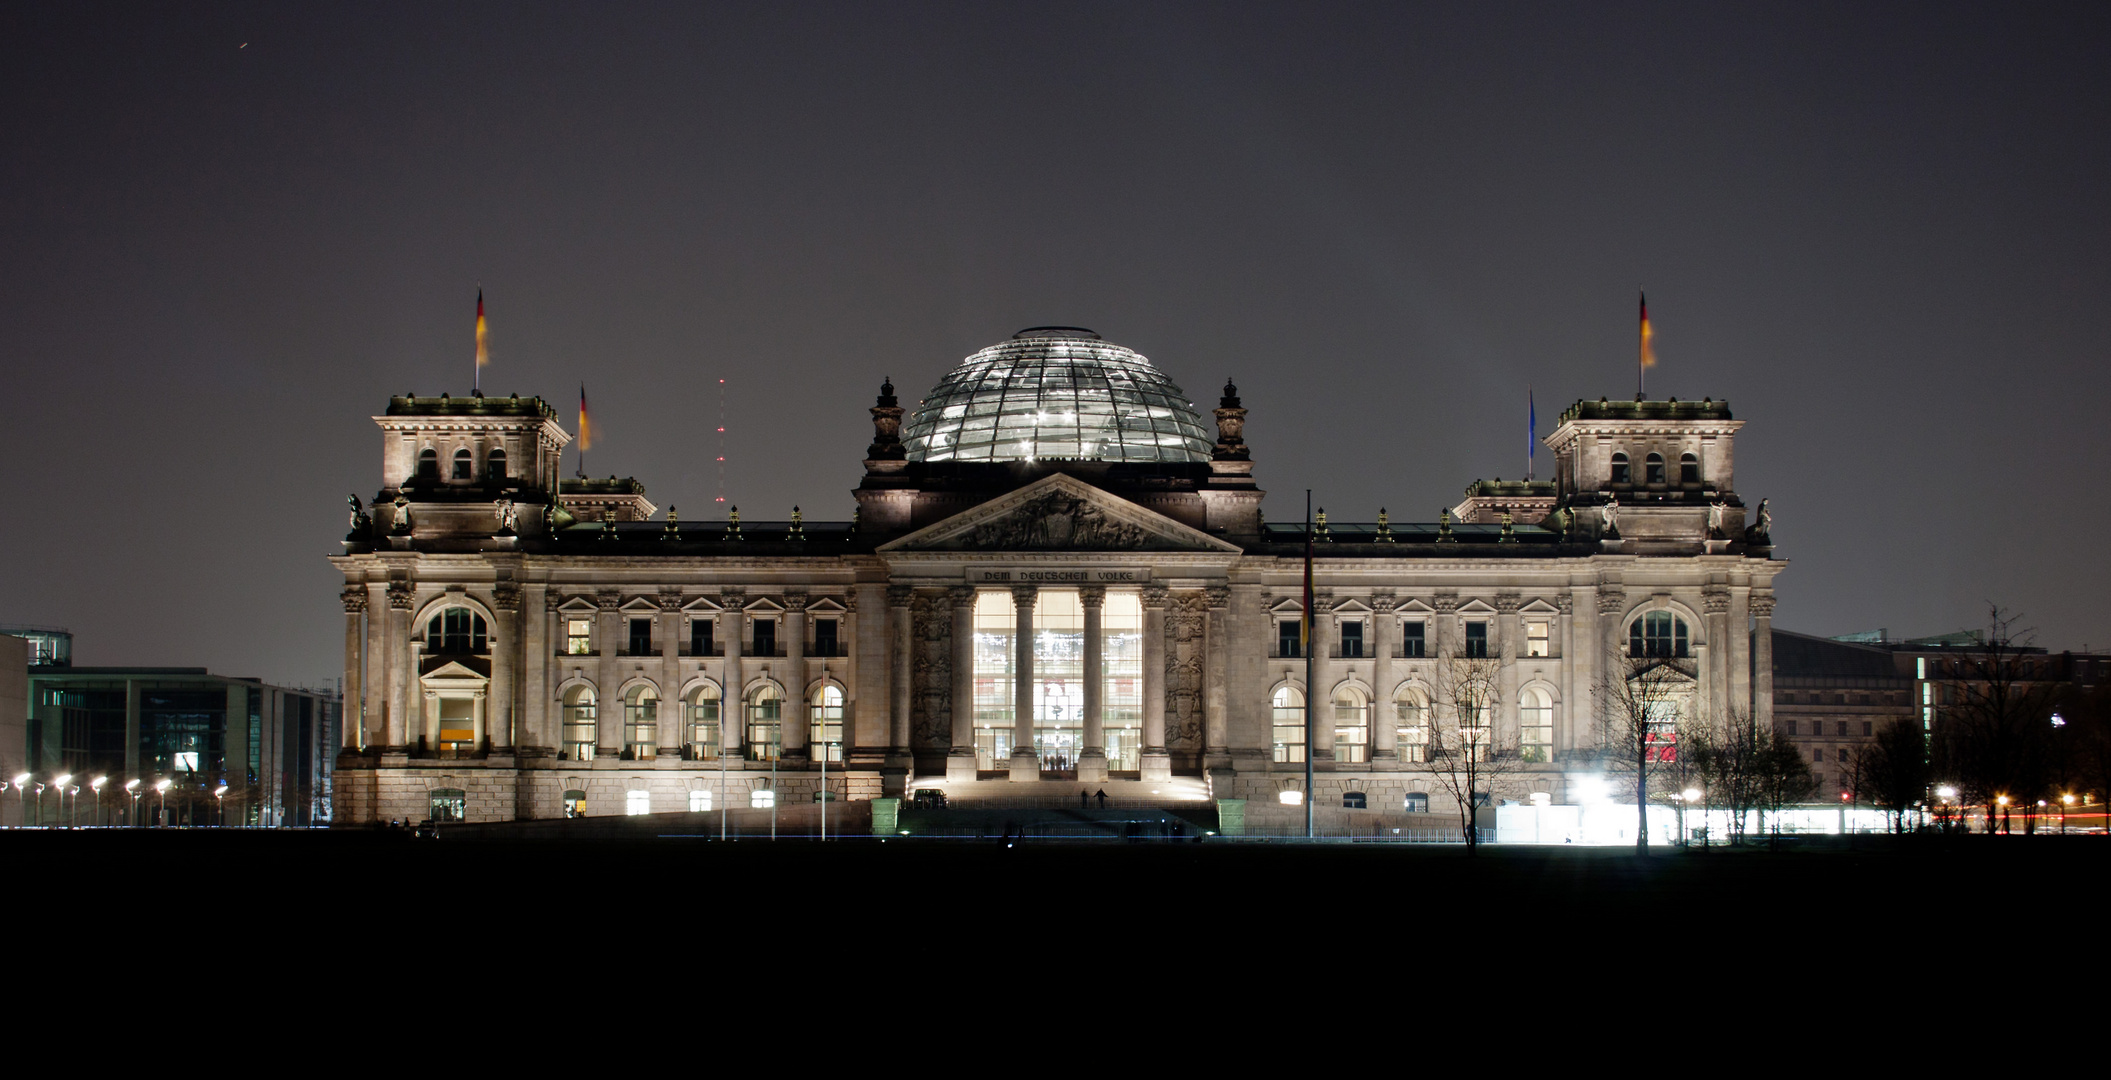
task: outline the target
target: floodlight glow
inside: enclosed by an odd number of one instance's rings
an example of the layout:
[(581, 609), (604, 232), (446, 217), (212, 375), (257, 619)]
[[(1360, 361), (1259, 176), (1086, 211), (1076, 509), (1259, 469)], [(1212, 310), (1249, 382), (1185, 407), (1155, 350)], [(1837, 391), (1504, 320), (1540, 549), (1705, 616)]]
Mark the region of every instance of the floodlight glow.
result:
[(1576, 792), (1579, 802), (1586, 803), (1602, 802), (1608, 798), (1610, 789), (1603, 777), (1597, 776), (1585, 776), (1576, 781)]
[(109, 779), (106, 775), (95, 779), (90, 786), (99, 793), (101, 787), (105, 785)]
[(1945, 785), (1937, 788), (1936, 793), (1939, 797), (1946, 799), (1956, 798), (1957, 790), (1954, 786)]
[(54, 779), (51, 783), (55, 786), (62, 787), (72, 780), (73, 774), (64, 774)]
[(759, 789), (750, 792), (751, 808), (760, 809), (774, 808), (775, 804), (775, 792), (770, 789)]
[(31, 779), (32, 775), (29, 771), (14, 776), (13, 781), (18, 787), (27, 783)]
[(130, 780), (124, 785), (124, 789), (129, 792), (135, 790), (141, 782), (139, 779), (135, 778)]
[(158, 792), (165, 792), (171, 785), (171, 781), (166, 779), (158, 781), (154, 788)]
[(1687, 788), (1682, 793), (1682, 797), (1685, 801), (1690, 803), (1699, 801), (1702, 796), (1702, 792), (1696, 788)]
[(1301, 805), (1303, 801), (1303, 792), (1296, 790), (1286, 790), (1279, 793), (1279, 804), (1293, 806)]
[(229, 789), (227, 785), (223, 784), (218, 787), (215, 791), (216, 797), (224, 795)]

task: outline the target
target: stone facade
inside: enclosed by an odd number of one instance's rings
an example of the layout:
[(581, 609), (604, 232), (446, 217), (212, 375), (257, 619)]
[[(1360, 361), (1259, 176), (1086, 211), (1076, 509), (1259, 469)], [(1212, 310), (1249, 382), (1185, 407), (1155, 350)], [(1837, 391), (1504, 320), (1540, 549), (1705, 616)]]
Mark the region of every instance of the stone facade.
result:
[[(1645, 635), (1687, 674), (1690, 709), (1770, 712), (1767, 649), (1776, 561), (1762, 519), (1750, 524), (1729, 480), (1734, 421), (1725, 402), (1577, 402), (1547, 439), (1559, 477), (1514, 501), (1507, 521), (1332, 523), (1314, 546), (1314, 737), (1300, 738), (1308, 665), (1293, 628), (1305, 618), (1303, 527), (1264, 524), (1237, 388), (1225, 387), (1213, 450), (1182, 449), (1157, 462), (1050, 459), (951, 461), (904, 449), (901, 406), (883, 387), (853, 522), (692, 522), (575, 518), (583, 491), (557, 490), (556, 458), (569, 438), (540, 399), (393, 399), (385, 417), (384, 485), (332, 561), (345, 576), (347, 724), (340, 770), (340, 822), (419, 819), (455, 798), (468, 821), (556, 817), (583, 791), (588, 814), (689, 811), (691, 791), (710, 790), (712, 807), (773, 784), (779, 806), (812, 801), (825, 773), (834, 797), (856, 801), (944, 782), (956, 799), (1042, 789), (1051, 780), (1153, 793), (1171, 782), (1250, 803), (1263, 821), (1313, 757), (1315, 795), (1336, 805), (1354, 792), (1392, 812), (1437, 789), (1420, 759), (1415, 723), (1441, 723), (1449, 666), (1485, 656), (1496, 690), (1489, 720), (1499, 745), (1526, 745), (1514, 795), (1565, 796), (1568, 762), (1592, 741), (1595, 687)], [(642, 483), (596, 481), (646, 509)], [(1067, 338), (1042, 332), (1033, 347), (1060, 360)], [(460, 460), (467, 472), (419, 472), (421, 462)], [(481, 471), (492, 448), (506, 449), (509, 471)]]

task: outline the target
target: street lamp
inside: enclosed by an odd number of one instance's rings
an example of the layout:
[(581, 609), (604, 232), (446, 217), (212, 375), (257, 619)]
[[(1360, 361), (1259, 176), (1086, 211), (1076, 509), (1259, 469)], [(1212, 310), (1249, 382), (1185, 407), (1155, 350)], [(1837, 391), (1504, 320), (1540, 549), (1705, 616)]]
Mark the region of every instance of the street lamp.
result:
[[(65, 808), (66, 786), (72, 779), (72, 773), (60, 775), (51, 781), (51, 785), (57, 789), (61, 802), (59, 816), (62, 820), (65, 816)], [(41, 796), (40, 798), (40, 817), (41, 815)]]
[[(81, 790), (81, 785), (75, 785), (69, 790), (73, 800), (73, 811), (71, 815), (67, 816), (68, 828), (78, 828), (78, 796)], [(63, 798), (62, 800), (62, 814), (64, 814)]]
[(136, 825), (137, 821), (136, 811), (140, 794), (138, 788), (141, 782), (138, 778), (133, 778), (124, 785), (124, 790), (130, 797), (127, 821), (128, 826)]
[(21, 826), (27, 826), (26, 802), (28, 792), (27, 787), (33, 775), (27, 771), (13, 777), (12, 782), (18, 791), (22, 815)]
[(171, 781), (165, 778), (157, 782), (154, 789), (160, 796), (159, 822), (162, 827), (166, 827), (167, 822), (166, 815), (166, 793), (171, 785)]
[(2067, 831), (2067, 816), (2069, 808), (2075, 803), (2075, 796), (2069, 792), (2061, 796), (2061, 834), (2065, 835)]
[(92, 781), (91, 785), (97, 804), (97, 812), (94, 826), (101, 827), (101, 790), (108, 780), (108, 776), (101, 776)]
[(216, 816), (220, 826), (224, 828), (224, 803), (221, 799), (228, 790), (228, 785), (223, 783), (216, 788), (214, 794), (216, 801)]
[[(2002, 826), (2001, 831), (2011, 834), (2008, 810), (2010, 799), (2007, 795), (1999, 795), (1997, 799), (1997, 804), (2001, 808)], [(1992, 823), (1990, 822), (1990, 832)]]

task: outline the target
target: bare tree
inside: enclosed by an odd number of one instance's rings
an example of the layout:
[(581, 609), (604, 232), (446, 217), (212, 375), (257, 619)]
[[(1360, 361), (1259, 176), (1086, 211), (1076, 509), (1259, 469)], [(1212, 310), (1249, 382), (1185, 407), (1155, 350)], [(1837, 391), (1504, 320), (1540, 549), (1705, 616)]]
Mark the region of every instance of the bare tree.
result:
[(1774, 732), (1762, 729), (1750, 708), (1741, 706), (1733, 707), (1721, 724), (1696, 723), (1689, 727), (1678, 749), (1699, 779), (1704, 795), (1704, 806), (1721, 806), (1726, 810), (1729, 827), (1729, 842), (1736, 845), (1745, 839), (1752, 813), (1763, 805), (1764, 763), (1773, 750)]
[(1943, 684), (1933, 748), (1934, 774), (1955, 783), (1964, 802), (1983, 806), (1992, 832), (2003, 796), (2026, 807), (2027, 815), (2035, 812), (2035, 801), (2045, 793), (2052, 699), (2057, 683), (2048, 677), (2049, 659), (2029, 645), (2033, 632), (2016, 627), (2018, 617), (1990, 603), (1987, 626), (1977, 646), (1954, 658), (1937, 658), (1935, 665)]
[(1857, 751), (1852, 762), (1850, 775), (1856, 798), (1867, 800), (1890, 815), (1893, 834), (1905, 831), (1905, 816), (1914, 807), (1926, 799), (1930, 783), (1926, 738), (1918, 723), (1911, 719), (1900, 717), (1878, 731), (1875, 740)]
[(1429, 724), (1425, 750), (1428, 769), (1459, 809), (1460, 826), (1470, 854), (1477, 853), (1479, 839), (1474, 813), (1482, 803), (1492, 802), (1500, 778), (1516, 771), (1522, 762), (1515, 733), (1499, 733), (1493, 719), (1498, 701), (1498, 668), (1495, 659), (1448, 656), (1439, 660), (1434, 711)]
[(1693, 660), (1680, 656), (1634, 656), (1617, 649), (1612, 651), (1594, 688), (1598, 709), (1598, 752), (1608, 771), (1625, 777), (1634, 795), (1638, 816), (1636, 853), (1647, 854), (1649, 844), (1647, 814), (1652, 780), (1675, 767), (1682, 717), (1690, 712), (1696, 680)]

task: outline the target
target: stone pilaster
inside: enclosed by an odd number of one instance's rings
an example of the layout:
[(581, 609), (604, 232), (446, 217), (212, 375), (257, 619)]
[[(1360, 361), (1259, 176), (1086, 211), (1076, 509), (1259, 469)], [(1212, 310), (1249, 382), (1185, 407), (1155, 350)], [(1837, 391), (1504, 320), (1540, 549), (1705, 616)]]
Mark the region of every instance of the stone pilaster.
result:
[(410, 624), (415, 596), (409, 581), (394, 581), (388, 585), (389, 623), (388, 679), (389, 691), (389, 707), (386, 722), (385, 746), (389, 752), (405, 753), (412, 742), (411, 722), (417, 699), (414, 692), (417, 675), (416, 647), (411, 640)]
[(682, 756), (682, 748), (687, 741), (686, 710), (680, 698), (682, 687), (681, 679), (680, 652), (683, 643), (681, 606), (683, 598), (679, 589), (661, 589), (657, 599), (660, 610), (658, 618), (660, 653), (660, 673), (661, 699), (658, 709), (657, 753), (661, 756)]
[(1317, 770), (1329, 768), (1334, 758), (1333, 752), (1335, 724), (1332, 689), (1339, 680), (1342, 661), (1335, 657), (1339, 640), (1337, 606), (1333, 597), (1315, 592), (1311, 648), (1316, 685), (1308, 689), (1308, 707), (1311, 711), (1310, 742), (1307, 749)]
[(948, 711), (949, 746), (946, 759), (946, 779), (957, 781), (973, 781), (978, 768), (974, 742), (973, 649), (975, 589), (964, 586), (948, 588), (946, 596), (951, 613), (948, 644), (950, 657), (949, 674), (950, 689)]
[(511, 754), (518, 739), (518, 673), (522, 656), (521, 623), (521, 593), (518, 585), (509, 579), (494, 583), (492, 598), (495, 619), (490, 687), (484, 727), (486, 749), (496, 754)]
[(1034, 618), (1038, 586), (1023, 585), (1013, 587), (1015, 625), (1014, 734), (1009, 773), (1013, 782), (1037, 781), (1039, 777), (1038, 757), (1033, 743), (1035, 682), (1034, 663)]
[(367, 598), (366, 641), (366, 680), (364, 686), (364, 715), (357, 718), (362, 727), (362, 744), (370, 748), (387, 746), (386, 721), (392, 702), (391, 610), (387, 583), (370, 581), (364, 587)]
[(1142, 588), (1143, 620), (1143, 744), (1140, 763), (1141, 780), (1164, 780), (1171, 778), (1171, 765), (1165, 737), (1166, 677), (1165, 630), (1169, 593), (1164, 586), (1149, 585)]
[(619, 608), (621, 597), (617, 589), (601, 589), (596, 594), (598, 609), (596, 634), (597, 656), (597, 757), (612, 760), (619, 759), (625, 746), (624, 730), (626, 717), (619, 691), (621, 679), (618, 654), (626, 638)]
[(723, 698), (721, 708), (721, 753), (732, 756), (736, 761), (744, 756), (742, 750), (746, 737), (745, 673), (742, 658), (746, 628), (744, 607), (746, 600), (744, 593), (731, 589), (722, 591), (720, 598), (721, 610), (715, 632), (725, 654), (721, 662)]
[(809, 597), (803, 594), (788, 594), (785, 598), (785, 632), (783, 637), (786, 653), (784, 668), (785, 674), (786, 700), (783, 708), (782, 745), (787, 764), (797, 767), (809, 761), (810, 720), (806, 691), (808, 679), (805, 656), (806, 608)]
[(1381, 593), (1372, 597), (1373, 699), (1371, 710), (1372, 732), (1371, 762), (1375, 770), (1391, 769), (1397, 767), (1397, 714), (1392, 698), (1395, 682), (1393, 671), (1394, 636), (1398, 623), (1395, 613), (1397, 600), (1393, 595)]
[(890, 742), (904, 746), (911, 745), (910, 729), (913, 706), (913, 653), (915, 648), (912, 607), (914, 594), (912, 586), (897, 584), (887, 586), (886, 596), (889, 631), (889, 692)]
[(1729, 596), (1726, 588), (1710, 587), (1701, 598), (1703, 624), (1701, 634), (1703, 642), (1699, 659), (1697, 696), (1700, 703), (1700, 719), (1712, 725), (1721, 725), (1727, 718), (1727, 661), (1736, 651), (1730, 636), (1728, 622)]
[(1773, 691), (1771, 637), (1771, 620), (1776, 600), (1770, 590), (1754, 589), (1749, 602), (1752, 626), (1751, 636), (1751, 666), (1753, 681), (1750, 703), (1755, 723), (1763, 730), (1771, 730), (1773, 719)]
[(364, 745), (362, 707), (365, 699), (363, 690), (365, 647), (365, 617), (369, 599), (364, 587), (355, 585), (344, 588), (341, 598), (346, 618), (345, 631), (342, 738), (341, 743), (343, 750), (360, 750)]
[(1520, 617), (1521, 599), (1517, 593), (1499, 593), (1496, 598), (1499, 666), (1497, 672), (1497, 693), (1495, 745), (1500, 746), (1515, 742), (1520, 733), (1519, 707), (1518, 646), (1522, 633)]

